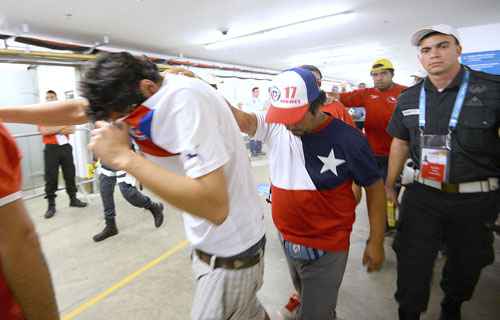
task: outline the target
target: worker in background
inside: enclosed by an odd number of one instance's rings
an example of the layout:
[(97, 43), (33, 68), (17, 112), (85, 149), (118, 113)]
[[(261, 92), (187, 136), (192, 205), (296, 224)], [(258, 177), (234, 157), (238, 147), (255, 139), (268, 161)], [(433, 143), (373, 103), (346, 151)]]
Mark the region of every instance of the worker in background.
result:
[[(82, 208), (87, 206), (87, 203), (82, 201), (77, 198), (77, 189), (75, 179), (76, 174), (73, 156), (73, 150), (69, 140), (69, 135), (74, 133), (74, 126), (40, 126), (39, 130), (42, 135), (43, 142), (45, 146), (44, 150), (45, 192), (45, 197), (48, 202), (48, 207), (44, 217), (48, 219), (53, 217), (56, 212), (56, 204), (55, 200), (58, 187), (59, 173), (59, 168), (61, 167), (66, 188), (66, 191), (70, 199), (69, 206)], [(46, 101), (57, 101), (57, 94), (52, 90), (46, 91)]]
[[(374, 153), (380, 169), (385, 180), (387, 174), (389, 150), (392, 138), (386, 131), (387, 126), (392, 115), (396, 107), (397, 99), (400, 94), (406, 87), (393, 82), (394, 72), (395, 72), (393, 64), (387, 59), (379, 59), (372, 64), (370, 74), (373, 80), (374, 87), (370, 88), (360, 89), (350, 92), (339, 94), (339, 99), (347, 108), (363, 106), (365, 110), (364, 129), (368, 142)], [(388, 220), (387, 231), (392, 231), (395, 227), (395, 212), (393, 203), (388, 203)]]
[[(260, 91), (259, 87), (253, 87), (251, 90), (251, 94), (252, 96), (250, 101), (243, 108), (248, 112), (258, 112), (265, 111), (266, 108), (264, 100), (260, 99)], [(250, 138), (249, 143), (250, 152), (252, 157), (255, 157), (266, 154), (262, 152), (262, 141)]]

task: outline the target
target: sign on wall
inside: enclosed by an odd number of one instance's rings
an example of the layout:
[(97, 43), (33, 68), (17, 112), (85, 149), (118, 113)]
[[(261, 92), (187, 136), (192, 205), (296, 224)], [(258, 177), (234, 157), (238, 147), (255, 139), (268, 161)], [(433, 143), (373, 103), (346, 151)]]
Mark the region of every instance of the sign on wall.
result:
[(495, 51), (489, 51), (466, 53), (462, 54), (461, 59), (462, 59), (462, 63), (468, 66), (472, 69), (489, 73), (494, 74), (500, 75), (500, 49)]

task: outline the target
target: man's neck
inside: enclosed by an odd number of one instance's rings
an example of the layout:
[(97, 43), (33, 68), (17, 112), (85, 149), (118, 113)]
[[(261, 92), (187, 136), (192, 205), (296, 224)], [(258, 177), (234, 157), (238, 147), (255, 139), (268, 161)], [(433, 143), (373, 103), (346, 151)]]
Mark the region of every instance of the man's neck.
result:
[(429, 74), (429, 79), (434, 86), (435, 86), (438, 91), (441, 91), (445, 89), (453, 80), (458, 74), (461, 70), (461, 66), (458, 62), (457, 64), (453, 66), (450, 70), (442, 74), (439, 74), (435, 75)]
[(383, 89), (379, 89), (379, 91), (384, 92), (389, 90), (393, 88), (394, 85), (393, 81), (389, 86)]

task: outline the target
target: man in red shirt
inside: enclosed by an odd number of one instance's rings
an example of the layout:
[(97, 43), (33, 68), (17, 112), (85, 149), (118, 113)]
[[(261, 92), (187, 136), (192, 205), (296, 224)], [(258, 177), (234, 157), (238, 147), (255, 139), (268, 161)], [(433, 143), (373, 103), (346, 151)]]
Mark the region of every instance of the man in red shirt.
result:
[(394, 70), (393, 64), (388, 59), (379, 59), (373, 63), (371, 70), (371, 75), (374, 82), (374, 88), (359, 89), (351, 92), (341, 93), (339, 95), (340, 102), (349, 108), (362, 106), (366, 109), (365, 125), (364, 123), (365, 132), (368, 142), (374, 153), (384, 178), (387, 176), (388, 158), (392, 138), (386, 131), (387, 126), (396, 106), (397, 99), (399, 95), (406, 87), (393, 82)]
[(14, 141), (0, 121), (0, 320), (21, 320), (25, 319), (54, 320), (59, 318), (55, 297), (49, 272), (43, 256), (36, 232), (23, 204), (21, 197), (21, 156)]

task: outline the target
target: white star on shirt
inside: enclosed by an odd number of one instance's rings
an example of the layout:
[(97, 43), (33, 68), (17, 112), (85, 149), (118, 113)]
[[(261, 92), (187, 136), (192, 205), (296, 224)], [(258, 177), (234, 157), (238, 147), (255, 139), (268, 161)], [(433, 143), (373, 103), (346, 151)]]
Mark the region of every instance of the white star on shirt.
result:
[(328, 157), (323, 157), (318, 155), (318, 157), (323, 163), (324, 164), (320, 172), (320, 174), (321, 174), (329, 170), (333, 172), (336, 176), (338, 176), (337, 169), (337, 167), (345, 163), (345, 160), (335, 158), (334, 150), (333, 147)]

